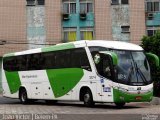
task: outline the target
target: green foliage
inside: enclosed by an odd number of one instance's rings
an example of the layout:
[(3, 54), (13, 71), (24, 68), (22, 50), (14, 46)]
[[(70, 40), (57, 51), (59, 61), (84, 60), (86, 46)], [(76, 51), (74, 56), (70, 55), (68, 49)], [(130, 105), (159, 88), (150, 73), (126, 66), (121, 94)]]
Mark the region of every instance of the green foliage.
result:
[[(155, 35), (153, 36), (144, 36), (142, 39), (142, 40), (141, 46), (144, 48), (145, 52), (150, 52), (155, 54), (158, 55), (159, 59), (160, 57), (160, 31), (157, 31)], [(156, 67), (155, 64), (150, 62), (151, 69), (152, 73), (151, 71), (152, 78), (154, 82), (154, 96), (160, 97), (160, 67)]]

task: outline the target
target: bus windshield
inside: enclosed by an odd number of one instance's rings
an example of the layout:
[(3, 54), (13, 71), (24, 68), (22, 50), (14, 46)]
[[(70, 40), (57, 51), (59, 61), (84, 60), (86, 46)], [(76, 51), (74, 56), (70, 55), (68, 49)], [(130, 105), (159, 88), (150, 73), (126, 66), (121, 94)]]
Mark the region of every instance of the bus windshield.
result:
[(118, 66), (117, 64), (116, 69), (117, 73), (116, 71), (118, 77), (117, 78), (119, 83), (121, 83), (131, 85), (146, 85), (151, 83), (152, 82), (151, 79), (150, 70), (148, 62), (145, 55), (144, 55), (143, 51), (132, 51), (116, 50), (112, 50), (117, 54), (118, 58)]

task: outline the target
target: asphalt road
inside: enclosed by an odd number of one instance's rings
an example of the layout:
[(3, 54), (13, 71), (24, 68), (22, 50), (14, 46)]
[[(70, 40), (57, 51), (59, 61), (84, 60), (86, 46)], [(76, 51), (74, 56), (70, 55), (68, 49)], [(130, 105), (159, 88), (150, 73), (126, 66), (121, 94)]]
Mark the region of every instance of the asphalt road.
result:
[(0, 120), (51, 120), (160, 120), (160, 105), (152, 105), (149, 103), (128, 103), (124, 108), (120, 109), (116, 108), (114, 104), (96, 104), (94, 108), (88, 108), (83, 105), (83, 103), (79, 102), (72, 102), (60, 101), (57, 103), (53, 105), (48, 105), (43, 101), (38, 101), (31, 104), (25, 105), (20, 104), (19, 100), (15, 99), (5, 98), (0, 95)]

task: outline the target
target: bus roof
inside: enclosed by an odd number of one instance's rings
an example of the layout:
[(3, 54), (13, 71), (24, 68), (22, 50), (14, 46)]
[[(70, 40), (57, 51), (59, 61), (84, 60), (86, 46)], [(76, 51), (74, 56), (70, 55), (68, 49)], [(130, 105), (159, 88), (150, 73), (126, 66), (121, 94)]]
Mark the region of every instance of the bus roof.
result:
[(105, 40), (107, 41), (101, 40), (95, 40), (93, 41), (86, 41), (88, 47), (89, 46), (100, 46), (109, 48), (114, 49), (123, 50), (127, 50), (140, 51), (144, 49), (138, 45), (131, 43), (119, 41), (109, 41)]
[(36, 53), (45, 52), (54, 51), (68, 49), (83, 47), (88, 46), (98, 46), (114, 49), (123, 50), (127, 50), (140, 51), (144, 49), (138, 45), (130, 43), (118, 41), (114, 41), (102, 40), (91, 40), (93, 41), (87, 40), (82, 40), (80, 41), (65, 43), (57, 44), (55, 45), (42, 48), (32, 49), (24, 51), (12, 53), (6, 54), (3, 56), (5, 57), (18, 55), (29, 54)]

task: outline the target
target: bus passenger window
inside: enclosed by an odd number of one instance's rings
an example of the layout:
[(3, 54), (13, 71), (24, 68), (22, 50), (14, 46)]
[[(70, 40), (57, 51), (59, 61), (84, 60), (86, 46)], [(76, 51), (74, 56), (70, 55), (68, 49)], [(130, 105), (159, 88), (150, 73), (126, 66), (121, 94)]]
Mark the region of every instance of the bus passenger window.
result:
[(71, 61), (72, 67), (85, 69), (86, 70), (91, 71), (90, 63), (89, 62), (88, 57), (84, 48), (80, 48), (73, 50), (71, 56), (72, 63)]

